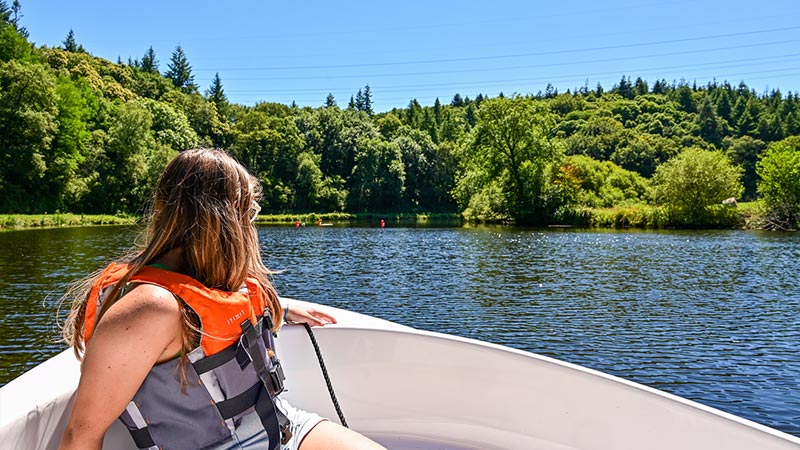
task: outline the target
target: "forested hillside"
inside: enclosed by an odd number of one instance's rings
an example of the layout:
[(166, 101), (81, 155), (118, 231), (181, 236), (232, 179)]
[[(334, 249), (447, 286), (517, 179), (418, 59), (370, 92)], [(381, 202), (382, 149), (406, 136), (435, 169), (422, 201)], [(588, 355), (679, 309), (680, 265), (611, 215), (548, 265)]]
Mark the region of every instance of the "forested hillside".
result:
[(763, 224), (780, 228), (796, 227), (800, 220), (800, 105), (797, 92), (755, 92), (743, 82), (720, 81), (701, 86), (684, 80), (644, 80), (624, 75), (614, 87), (588, 86), (560, 93), (550, 86), (537, 94), (460, 95), (426, 106), (411, 98), (407, 107), (376, 114), (372, 108), (373, 93), (368, 85), (348, 99), (322, 98), (317, 108), (263, 102), (249, 107), (228, 102), (220, 73), (207, 89), (194, 84), (190, 59), (179, 46), (164, 64), (150, 46), (139, 58), (113, 62), (92, 56), (70, 33), (60, 47), (34, 46), (19, 23), (19, 2), (0, 4), (0, 213), (139, 213), (160, 170), (178, 152), (199, 145), (226, 148), (259, 177), (264, 188), (263, 210), (270, 212), (460, 212), (469, 220), (539, 223), (592, 223), (592, 211), (599, 208), (632, 207), (648, 213), (647, 226), (737, 225), (738, 217), (720, 203), (727, 198), (764, 201)]

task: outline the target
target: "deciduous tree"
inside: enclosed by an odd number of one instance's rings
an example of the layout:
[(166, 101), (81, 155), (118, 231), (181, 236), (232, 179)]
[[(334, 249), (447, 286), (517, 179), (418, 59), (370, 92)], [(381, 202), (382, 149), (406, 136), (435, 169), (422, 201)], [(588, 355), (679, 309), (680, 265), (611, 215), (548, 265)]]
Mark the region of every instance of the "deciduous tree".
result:
[(761, 179), (758, 185), (758, 191), (761, 195), (768, 210), (769, 227), (785, 229), (800, 227), (800, 137), (795, 136), (771, 145), (758, 161), (756, 168), (757, 172)]
[(652, 180), (654, 188), (654, 198), (658, 203), (667, 205), (675, 221), (694, 226), (709, 225), (714, 217), (714, 208), (720, 208), (723, 200), (732, 197), (737, 198), (744, 192), (741, 181), (742, 169), (731, 162), (723, 152), (690, 148), (658, 167)]
[(359, 149), (353, 169), (348, 207), (356, 211), (397, 211), (401, 205), (404, 191), (405, 173), (401, 152), (396, 144), (377, 139), (364, 139), (359, 142)]
[(521, 221), (535, 221), (544, 219), (543, 214), (542, 194), (545, 186), (545, 174), (547, 165), (553, 163), (560, 153), (557, 147), (549, 140), (554, 123), (554, 118), (544, 105), (522, 97), (500, 98), (484, 101), (477, 113), (478, 119), (469, 152), (471, 164), (486, 171), (490, 179), (498, 181), (512, 217)]
[(5, 62), (0, 64), (0, 131), (0, 173), (0, 212), (44, 212), (46, 198), (43, 191), (43, 185), (47, 183), (47, 162), (58, 128), (58, 99), (56, 91), (56, 78), (41, 64), (21, 64), (15, 61)]

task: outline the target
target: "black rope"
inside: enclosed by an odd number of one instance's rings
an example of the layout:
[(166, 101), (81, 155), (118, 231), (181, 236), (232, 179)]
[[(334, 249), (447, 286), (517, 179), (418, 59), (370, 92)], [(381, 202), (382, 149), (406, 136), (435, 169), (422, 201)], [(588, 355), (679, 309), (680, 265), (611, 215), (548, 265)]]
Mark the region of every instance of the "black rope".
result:
[(323, 375), (332, 401), (341, 423), (344, 427), (349, 428), (343, 413), (337, 399), (326, 367), (318, 344), (311, 328), (307, 323), (302, 323), (310, 339), (315, 351)]

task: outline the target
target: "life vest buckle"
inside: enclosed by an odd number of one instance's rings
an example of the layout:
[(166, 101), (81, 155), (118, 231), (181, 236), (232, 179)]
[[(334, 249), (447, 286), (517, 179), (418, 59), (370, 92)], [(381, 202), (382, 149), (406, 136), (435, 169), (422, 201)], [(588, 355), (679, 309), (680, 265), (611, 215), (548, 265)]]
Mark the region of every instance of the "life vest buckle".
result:
[(269, 371), (269, 378), (270, 382), (269, 391), (271, 397), (274, 397), (283, 392), (285, 387), (284, 384), (285, 376), (280, 362), (276, 357), (273, 361), (273, 364)]
[(293, 434), (291, 430), (291, 422), (287, 422), (281, 429), (281, 443), (282, 445), (286, 445), (289, 441), (292, 438)]

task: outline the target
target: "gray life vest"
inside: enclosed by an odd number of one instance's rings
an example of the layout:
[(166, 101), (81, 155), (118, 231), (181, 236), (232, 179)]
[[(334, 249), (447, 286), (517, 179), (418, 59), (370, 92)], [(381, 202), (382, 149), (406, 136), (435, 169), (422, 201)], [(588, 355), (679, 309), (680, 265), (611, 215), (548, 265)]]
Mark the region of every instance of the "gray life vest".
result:
[[(233, 439), (237, 425), (245, 414), (257, 413), (269, 439), (269, 450), (277, 450), (291, 438), (290, 421), (276, 406), (274, 400), (284, 389), (284, 374), (274, 350), (274, 339), (269, 311), (265, 310), (254, 325), (247, 315), (238, 320), (241, 334), (237, 341), (210, 356), (206, 355), (202, 345), (188, 353), (189, 364), (182, 368), (179, 357), (154, 366), (120, 417), (121, 422), (127, 427), (137, 447), (152, 450), (198, 450), (212, 447)], [(204, 288), (195, 279), (187, 289), (170, 282), (165, 283), (154, 280), (152, 268), (146, 268), (143, 274), (134, 275), (132, 280), (159, 285), (179, 296), (190, 308)], [(105, 283), (95, 290), (99, 305), (112, 283)], [(200, 296), (205, 303), (200, 309), (208, 309), (208, 302), (216, 298), (213, 292), (208, 297)], [(185, 370), (185, 382), (180, 381), (180, 370)], [(172, 272), (167, 278), (173, 279), (178, 275)], [(244, 289), (245, 298), (252, 297)], [(203, 314), (199, 314), (202, 330)], [(114, 275), (105, 281), (113, 281)], [(255, 287), (248, 283), (250, 290)]]
[(278, 359), (265, 357), (267, 348), (274, 348), (272, 336), (264, 319), (270, 319), (266, 315), (255, 328), (247, 320), (241, 341), (225, 350), (209, 357), (204, 357), (202, 348), (195, 349), (189, 355), (190, 364), (185, 367), (187, 384), (183, 385), (176, 380), (180, 362), (176, 359), (154, 366), (120, 418), (122, 422), (129, 430), (138, 448), (154, 450), (192, 450), (212, 447), (232, 438), (237, 422), (241, 417), (254, 411), (258, 414), (269, 438), (269, 449), (276, 449), (291, 437), (288, 418), (275, 406), (273, 399), (283, 391), (284, 376)]

